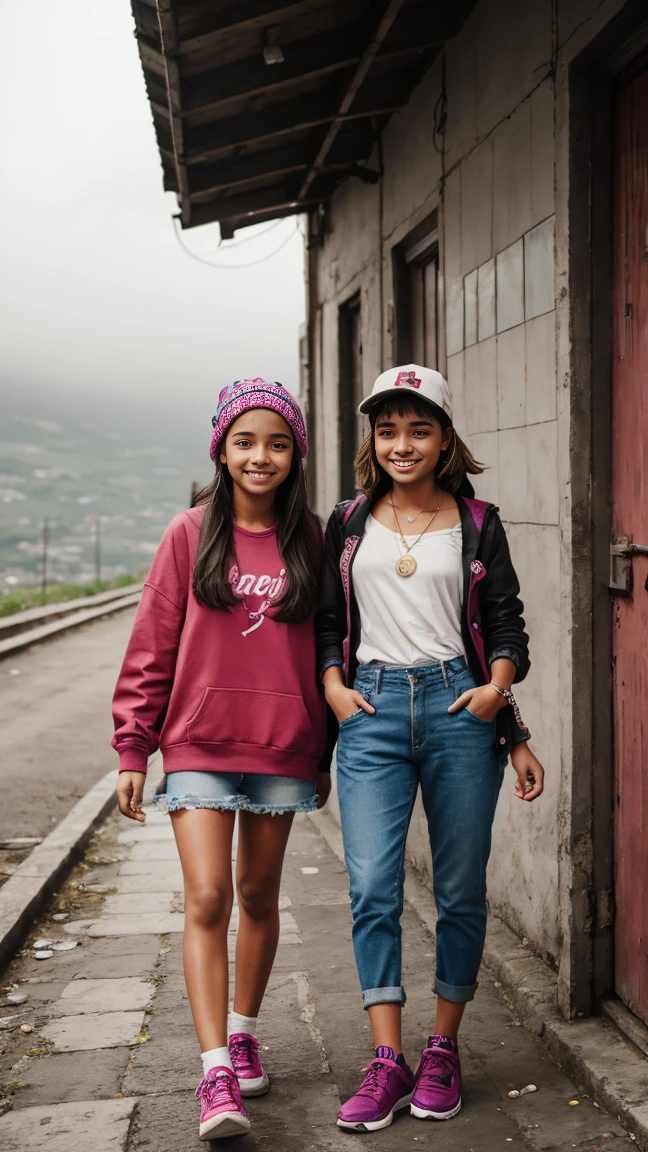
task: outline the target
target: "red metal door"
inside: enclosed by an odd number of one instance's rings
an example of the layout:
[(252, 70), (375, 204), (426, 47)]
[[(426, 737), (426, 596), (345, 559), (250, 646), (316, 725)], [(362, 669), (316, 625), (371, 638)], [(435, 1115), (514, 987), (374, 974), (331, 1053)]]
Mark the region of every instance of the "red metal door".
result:
[(625, 84), (618, 94), (615, 129), (614, 264), (613, 284), (614, 340), (612, 443), (612, 522), (615, 539), (630, 543), (625, 564), (631, 578), (627, 595), (617, 594), (614, 601), (614, 694), (616, 798), (615, 813), (615, 967), (617, 992), (631, 1010), (648, 1022), (648, 555), (632, 551), (632, 545), (648, 545), (648, 69)]

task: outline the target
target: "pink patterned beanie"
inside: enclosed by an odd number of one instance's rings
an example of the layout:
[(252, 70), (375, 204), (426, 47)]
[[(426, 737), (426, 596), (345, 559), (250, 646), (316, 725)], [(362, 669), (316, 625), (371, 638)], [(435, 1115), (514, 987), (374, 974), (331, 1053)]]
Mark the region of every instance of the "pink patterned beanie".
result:
[(305, 458), (308, 448), (307, 435), (302, 413), (298, 404), (288, 391), (279, 382), (270, 382), (260, 378), (237, 381), (223, 389), (219, 396), (217, 413), (212, 419), (213, 430), (210, 446), (210, 457), (215, 461), (218, 445), (232, 422), (245, 411), (257, 408), (268, 408), (278, 413), (285, 420), (292, 430), (300, 457)]

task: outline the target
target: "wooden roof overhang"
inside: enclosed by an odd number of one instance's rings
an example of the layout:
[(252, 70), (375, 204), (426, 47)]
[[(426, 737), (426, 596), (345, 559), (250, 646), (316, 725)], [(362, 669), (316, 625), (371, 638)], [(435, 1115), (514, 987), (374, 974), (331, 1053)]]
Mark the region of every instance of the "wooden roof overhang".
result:
[(392, 114), (406, 104), (411, 92), (448, 38), (455, 35), (475, 0), (316, 0), (131, 0), (141, 61), (163, 167), (164, 189), (177, 192), (183, 229), (219, 220), (223, 237), (230, 238), (236, 228), (309, 210), (327, 200), (339, 183), (352, 175), (373, 183), (379, 176), (367, 163), (377, 139)]

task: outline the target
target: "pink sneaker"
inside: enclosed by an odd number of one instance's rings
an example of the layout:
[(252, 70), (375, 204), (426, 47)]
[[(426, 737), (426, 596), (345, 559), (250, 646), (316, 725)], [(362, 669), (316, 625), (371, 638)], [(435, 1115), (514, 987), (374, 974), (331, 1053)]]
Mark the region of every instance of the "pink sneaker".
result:
[(361, 1132), (375, 1131), (391, 1125), (395, 1112), (410, 1106), (414, 1084), (414, 1076), (406, 1063), (403, 1055), (396, 1056), (391, 1047), (381, 1046), (376, 1048), (376, 1056), (368, 1065), (365, 1077), (358, 1091), (340, 1109), (337, 1124), (344, 1129)]
[(412, 1100), (411, 1115), (424, 1120), (447, 1120), (457, 1115), (461, 1108), (461, 1068), (457, 1042), (445, 1036), (435, 1035), (429, 1037), (416, 1074), (416, 1084)]
[(242, 1096), (253, 1097), (264, 1095), (269, 1089), (269, 1080), (262, 1065), (259, 1055), (260, 1042), (255, 1036), (245, 1033), (237, 1033), (229, 1037), (229, 1049), (232, 1062), (238, 1081), (239, 1088)]
[(213, 1140), (245, 1134), (250, 1130), (250, 1122), (244, 1110), (236, 1076), (228, 1067), (217, 1067), (210, 1069), (196, 1091), (196, 1097), (200, 1100), (201, 1110), (199, 1136), (201, 1140)]

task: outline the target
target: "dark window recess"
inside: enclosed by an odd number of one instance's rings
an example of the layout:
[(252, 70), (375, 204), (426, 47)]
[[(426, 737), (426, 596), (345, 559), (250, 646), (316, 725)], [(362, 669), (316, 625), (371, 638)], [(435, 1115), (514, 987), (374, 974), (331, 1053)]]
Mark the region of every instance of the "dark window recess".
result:
[(363, 397), (362, 374), (361, 309), (359, 291), (340, 307), (338, 332), (339, 344), (339, 397), (340, 499), (352, 499), (356, 490), (354, 460), (365, 434), (365, 419), (356, 411)]
[(431, 368), (438, 368), (438, 241), (436, 212), (427, 218), (393, 250), (393, 265), (395, 300), (395, 358), (398, 363), (414, 362)]

